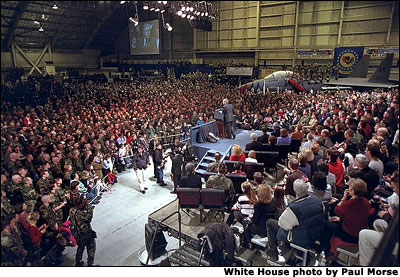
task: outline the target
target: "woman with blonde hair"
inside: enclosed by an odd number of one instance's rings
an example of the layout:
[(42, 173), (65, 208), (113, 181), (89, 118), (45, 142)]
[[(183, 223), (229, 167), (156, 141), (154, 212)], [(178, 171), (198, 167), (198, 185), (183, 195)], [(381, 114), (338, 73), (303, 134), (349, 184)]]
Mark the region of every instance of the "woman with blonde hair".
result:
[(245, 160), (246, 163), (250, 162), (251, 163), (258, 163), (258, 162), (256, 158), (256, 151), (252, 150), (250, 150), (248, 154), (248, 156)]
[(32, 245), (35, 249), (40, 249), (41, 239), (44, 233), (46, 232), (47, 226), (48, 225), (44, 224), (39, 227), (38, 228), (36, 224), (40, 217), (39, 213), (35, 212), (33, 212), (28, 215), (27, 220), (29, 224), (27, 231), (28, 236), (31, 241)]
[(306, 149), (302, 151), (304, 152), (306, 156), (306, 160), (309, 165), (310, 165), (311, 169), (311, 177), (317, 170), (317, 162), (314, 158), (314, 154), (312, 150), (313, 149)]
[(234, 144), (232, 147), (232, 154), (229, 159), (231, 161), (237, 161), (244, 162), (246, 158), (245, 154), (244, 154), (242, 149), (238, 144)]
[(272, 195), (272, 190), (269, 185), (262, 184), (258, 186), (257, 192), (258, 200), (254, 207), (254, 213), (248, 226), (245, 230), (243, 234), (244, 241), (245, 245), (251, 248), (251, 243), (250, 243), (252, 236), (256, 234), (262, 237), (267, 237), (266, 224), (267, 220), (271, 218), (276, 218), (277, 204), (276, 199)]
[(254, 211), (254, 205), (257, 201), (257, 197), (255, 192), (252, 188), (252, 183), (247, 181), (241, 184), (241, 190), (242, 188), (243, 195), (239, 196), (238, 200), (237, 201), (233, 206), (229, 216), (226, 222), (229, 225), (231, 225), (235, 219), (244, 225), (245, 225), (243, 220), (248, 217), (252, 218)]

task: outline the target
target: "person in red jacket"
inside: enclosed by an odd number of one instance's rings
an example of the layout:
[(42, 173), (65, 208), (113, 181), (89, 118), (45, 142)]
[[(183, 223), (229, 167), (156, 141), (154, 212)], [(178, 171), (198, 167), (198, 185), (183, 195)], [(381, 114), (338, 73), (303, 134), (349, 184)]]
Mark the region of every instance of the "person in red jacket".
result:
[(231, 161), (236, 161), (245, 162), (246, 156), (243, 152), (242, 148), (239, 145), (235, 144), (234, 144), (232, 148), (232, 154), (229, 159)]
[[(367, 190), (367, 185), (361, 178), (351, 178), (346, 184), (350, 187), (345, 190), (342, 198), (335, 207), (334, 212), (337, 215), (332, 217), (330, 222), (328, 222), (327, 227), (324, 232), (323, 245), (326, 250), (330, 249), (331, 252), (335, 254), (337, 246), (342, 242), (358, 244), (359, 231), (368, 228), (368, 219), (371, 206), (367, 198), (363, 197), (364, 194)], [(339, 199), (332, 198), (331, 202), (337, 202)]]
[(336, 184), (337, 190), (339, 190), (343, 187), (344, 183), (344, 168), (342, 162), (338, 159), (339, 155), (339, 151), (336, 147), (332, 147), (328, 149), (329, 164), (328, 162), (329, 170), (329, 172), (335, 175), (336, 179)]
[(40, 217), (38, 213), (34, 212), (28, 215), (27, 220), (29, 224), (27, 228), (27, 232), (30, 239), (34, 248), (38, 249), (40, 247), (42, 235), (46, 232), (47, 226), (48, 225), (44, 224), (39, 227), (35, 226)]

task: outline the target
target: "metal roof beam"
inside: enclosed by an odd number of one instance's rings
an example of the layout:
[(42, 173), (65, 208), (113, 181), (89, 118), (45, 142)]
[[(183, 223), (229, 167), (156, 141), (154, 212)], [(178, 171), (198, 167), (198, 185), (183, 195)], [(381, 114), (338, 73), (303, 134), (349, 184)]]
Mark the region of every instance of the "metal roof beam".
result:
[(26, 1), (20, 1), (18, 2), (13, 18), (14, 16), (14, 18), (11, 24), (9, 31), (6, 36), (5, 38), (6, 44), (6, 48), (9, 49), (18, 24), (21, 17), (25, 10), (28, 5), (28, 2)]
[(87, 40), (85, 44), (85, 48), (87, 48), (92, 42), (94, 38), (98, 32), (102, 27), (104, 24), (110, 17), (113, 14), (114, 10), (112, 9), (108, 9), (105, 14), (92, 32), (90, 36)]

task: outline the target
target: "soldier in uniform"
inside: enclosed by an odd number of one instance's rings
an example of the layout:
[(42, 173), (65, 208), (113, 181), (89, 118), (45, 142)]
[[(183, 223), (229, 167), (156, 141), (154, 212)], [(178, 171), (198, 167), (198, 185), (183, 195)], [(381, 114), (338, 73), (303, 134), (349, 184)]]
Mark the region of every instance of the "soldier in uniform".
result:
[(206, 183), (206, 187), (209, 188), (222, 189), (226, 191), (227, 191), (225, 202), (228, 206), (232, 201), (235, 193), (232, 180), (231, 180), (224, 176), (227, 170), (225, 163), (221, 163), (218, 167), (218, 174), (216, 175), (210, 176)]
[(56, 240), (56, 236), (58, 232), (58, 228), (60, 224), (62, 224), (63, 223), (58, 221), (58, 218), (56, 213), (50, 204), (52, 199), (50, 195), (45, 195), (41, 197), (41, 200), (42, 204), (39, 208), (39, 212), (41, 217), (41, 219), (48, 227), (46, 230), (46, 232), (42, 238), (43, 243), (43, 248), (47, 249), (52, 246), (53, 246)]
[(23, 266), (23, 262), (28, 252), (23, 248), (23, 242), (19, 231), (15, 223), (18, 221), (18, 214), (14, 211), (4, 218), (2, 218), (1, 223), (2, 228), (1, 237), (1, 266)]
[(81, 198), (77, 201), (75, 207), (71, 208), (69, 215), (71, 221), (73, 226), (72, 232), (77, 241), (78, 248), (76, 253), (75, 266), (83, 266), (82, 256), (86, 246), (88, 256), (87, 263), (88, 266), (93, 266), (95, 256), (96, 244), (95, 237), (96, 239), (96, 232), (92, 228), (91, 223), (93, 216), (93, 208), (88, 206), (87, 201)]
[(23, 198), (25, 204), (26, 202), (27, 208), (27, 212), (29, 213), (33, 211), (38, 200), (40, 196), (36, 191), (34, 187), (33, 186), (33, 182), (32, 178), (26, 176), (23, 180), (23, 188), (22, 186), (21, 191)]
[(6, 193), (4, 189), (4, 185), (2, 185), (1, 194), (1, 220), (2, 222), (4, 217), (5, 218), (10, 214), (14, 212), (14, 208), (11, 204), (9, 199), (7, 198)]
[(47, 170), (45, 170), (41, 172), (42, 176), (38, 181), (37, 183), (37, 187), (39, 191), (40, 195), (44, 195), (51, 180), (50, 179), (49, 171)]

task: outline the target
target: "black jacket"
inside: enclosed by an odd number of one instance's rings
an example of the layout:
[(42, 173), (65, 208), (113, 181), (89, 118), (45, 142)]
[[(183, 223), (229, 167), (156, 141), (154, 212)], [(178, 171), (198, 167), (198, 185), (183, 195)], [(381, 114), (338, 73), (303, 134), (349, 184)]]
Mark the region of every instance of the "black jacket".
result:
[(276, 212), (277, 208), (276, 199), (272, 197), (272, 201), (268, 204), (267, 204), (261, 202), (257, 202), (254, 206), (254, 213), (252, 219), (252, 223), (256, 225), (257, 227), (257, 235), (258, 233), (261, 237), (265, 237), (267, 236), (266, 225), (266, 221), (271, 218), (275, 218), (276, 216)]
[(149, 163), (149, 156), (147, 152), (143, 152), (141, 156), (138, 152), (135, 152), (134, 156), (133, 154), (132, 165), (134, 170), (139, 169), (146, 169)]
[(172, 164), (171, 173), (175, 176), (180, 176), (182, 175), (183, 163), (183, 156), (181, 155), (176, 155), (172, 160)]
[(262, 151), (262, 147), (263, 147), (262, 143), (261, 143), (257, 141), (253, 141), (251, 142), (247, 144), (246, 143), (245, 150), (248, 151), (252, 150), (257, 151)]
[(269, 135), (265, 134), (261, 135), (261, 136), (257, 138), (257, 141), (264, 144), (268, 143), (268, 139)]
[[(235, 241), (234, 234), (231, 228), (225, 223), (215, 223), (209, 225), (202, 231), (198, 234), (198, 239), (205, 235), (209, 238), (212, 245), (213, 252), (211, 256), (210, 265), (213, 266), (218, 266), (231, 265), (234, 261), (234, 253), (236, 246)], [(223, 254), (223, 249), (227, 253), (226, 258), (226, 262), (224, 261)]]
[(197, 175), (189, 173), (187, 176), (183, 176), (181, 180), (180, 187), (193, 188), (201, 188), (202, 186), (202, 184), (201, 177)]

